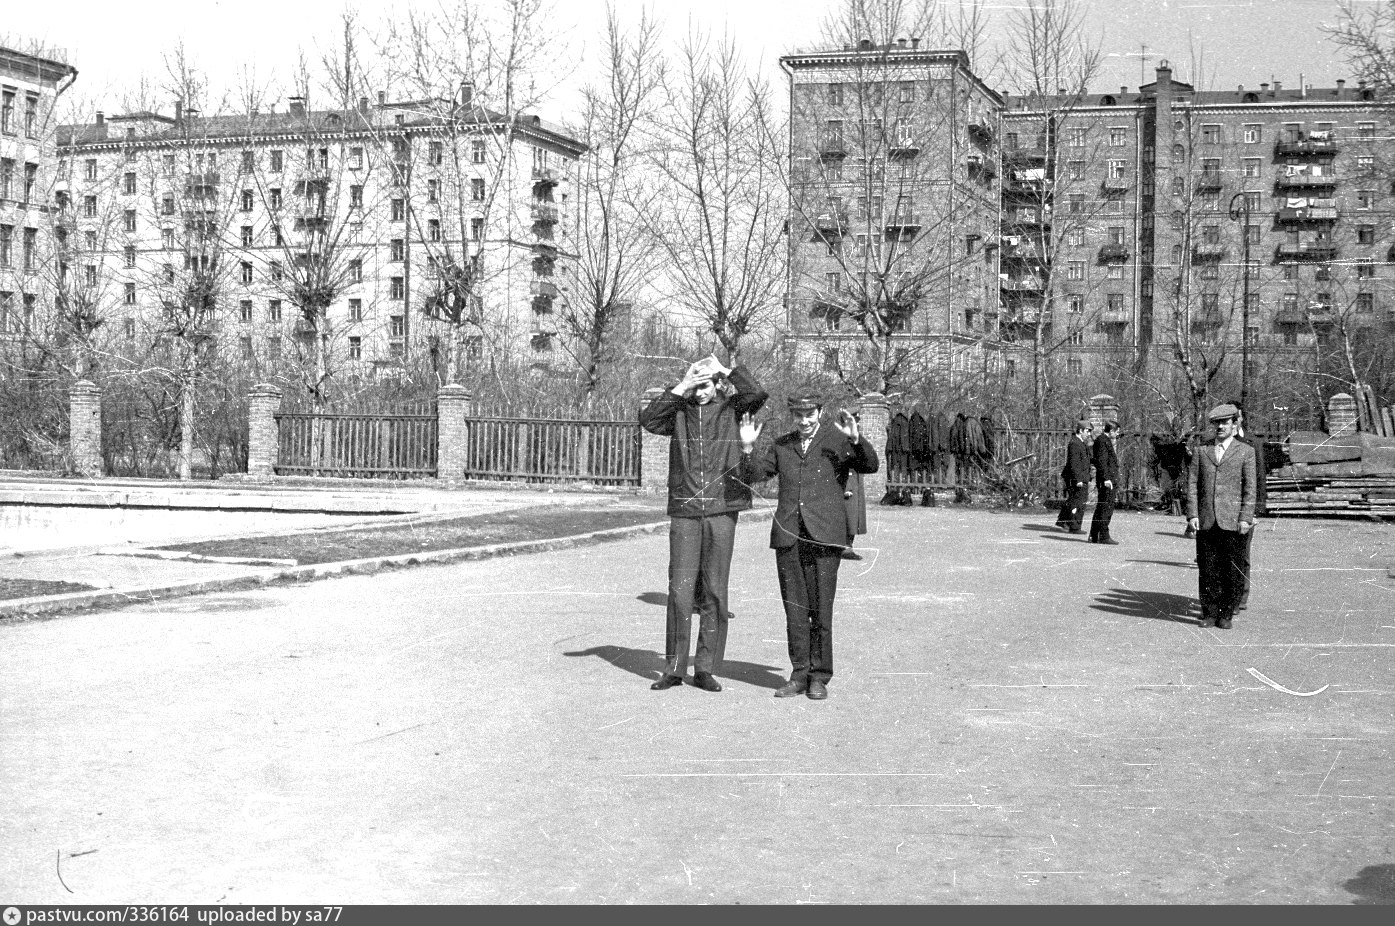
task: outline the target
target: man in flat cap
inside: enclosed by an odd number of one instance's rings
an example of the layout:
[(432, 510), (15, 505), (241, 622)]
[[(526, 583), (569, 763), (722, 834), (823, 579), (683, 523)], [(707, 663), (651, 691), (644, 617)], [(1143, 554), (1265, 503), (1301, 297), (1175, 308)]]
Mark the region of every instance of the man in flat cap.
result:
[(1073, 534), (1081, 533), (1085, 506), (1088, 500), (1088, 479), (1090, 474), (1091, 458), (1085, 439), (1092, 432), (1092, 423), (1087, 419), (1080, 419), (1076, 423), (1071, 437), (1068, 442), (1066, 462), (1061, 473), (1065, 497), (1055, 524)]
[(1110, 536), (1110, 529), (1120, 477), (1116, 444), (1120, 427), (1116, 421), (1105, 421), (1101, 434), (1095, 439), (1091, 452), (1093, 465), (1095, 470), (1097, 503), (1092, 516), (1089, 537), (1090, 542), (1117, 546), (1120, 542)]
[(877, 454), (860, 432), (858, 422), (846, 409), (838, 412), (831, 424), (821, 421), (822, 400), (815, 394), (800, 394), (789, 399), (788, 410), (793, 429), (760, 453), (754, 452), (761, 429), (748, 414), (741, 419), (740, 433), (745, 471), (752, 482), (779, 476), (778, 500), (770, 534), (786, 617), (788, 649), (792, 667), (790, 681), (774, 694), (781, 698), (805, 694), (810, 700), (826, 699), (827, 685), (833, 673), (833, 604), (842, 552), (852, 544), (854, 530), (844, 496), (850, 473), (875, 473), (879, 466)]
[(760, 409), (768, 396), (743, 366), (727, 367), (711, 356), (691, 364), (681, 380), (651, 401), (639, 414), (639, 424), (651, 433), (670, 436), (668, 513), (671, 519), (664, 674), (650, 687), (661, 691), (683, 683), (688, 662), (692, 616), (696, 605), (699, 616), (699, 629), (694, 660), (693, 685), (709, 692), (722, 690), (713, 673), (723, 656), (728, 618), (728, 581), (738, 512), (752, 507), (750, 487), (739, 472), (742, 458), (737, 415), (749, 415)]
[(1188, 472), (1186, 510), (1189, 527), (1196, 531), (1199, 595), (1202, 611), (1201, 625), (1230, 629), (1244, 590), (1244, 540), (1254, 525), (1257, 471), (1255, 451), (1251, 446), (1237, 439), (1240, 412), (1234, 404), (1226, 403), (1213, 408), (1208, 417), (1215, 430), (1215, 439), (1200, 446), (1194, 455)]

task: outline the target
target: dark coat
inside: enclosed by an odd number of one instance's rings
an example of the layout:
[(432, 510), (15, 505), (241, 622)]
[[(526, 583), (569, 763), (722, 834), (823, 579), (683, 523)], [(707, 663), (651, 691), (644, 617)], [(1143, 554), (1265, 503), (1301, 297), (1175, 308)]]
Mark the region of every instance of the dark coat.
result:
[(1090, 474), (1090, 458), (1089, 451), (1085, 444), (1079, 437), (1072, 435), (1068, 444), (1066, 462), (1061, 474), (1064, 481), (1070, 486), (1074, 486), (1078, 483), (1087, 482)]
[(801, 518), (809, 537), (820, 544), (843, 547), (852, 544), (855, 527), (850, 521), (844, 493), (850, 472), (873, 473), (879, 469), (879, 458), (865, 434), (855, 446), (828, 421), (824, 420), (805, 454), (800, 454), (800, 437), (795, 430), (776, 439), (772, 445), (745, 458), (745, 473), (753, 483), (779, 475), (778, 499), (771, 532), (771, 548), (779, 549), (795, 545), (800, 535)]
[(933, 463), (934, 450), (930, 440), (930, 431), (928, 421), (921, 411), (916, 410), (911, 413), (909, 421), (909, 430), (913, 468), (929, 468)]
[(1104, 481), (1109, 480), (1116, 491), (1120, 488), (1119, 479), (1119, 466), (1117, 454), (1113, 440), (1102, 435), (1094, 441), (1092, 452), (1092, 462), (1095, 469), (1095, 474), (1097, 490), (1104, 491)]
[(756, 383), (743, 365), (732, 368), (730, 380), (737, 392), (729, 398), (720, 392), (705, 406), (673, 393), (671, 386), (640, 412), (639, 423), (646, 431), (670, 437), (667, 514), (677, 517), (702, 517), (743, 510), (752, 507), (750, 486), (740, 476), (742, 453), (738, 430), (738, 417), (747, 412), (754, 414), (768, 398), (768, 394)]
[(1230, 531), (1238, 531), (1238, 523), (1245, 520), (1253, 525), (1255, 513), (1257, 468), (1254, 447), (1236, 438), (1218, 466), (1215, 460), (1215, 440), (1198, 446), (1190, 465), (1187, 483), (1186, 517), (1198, 519), (1201, 530), (1217, 527)]

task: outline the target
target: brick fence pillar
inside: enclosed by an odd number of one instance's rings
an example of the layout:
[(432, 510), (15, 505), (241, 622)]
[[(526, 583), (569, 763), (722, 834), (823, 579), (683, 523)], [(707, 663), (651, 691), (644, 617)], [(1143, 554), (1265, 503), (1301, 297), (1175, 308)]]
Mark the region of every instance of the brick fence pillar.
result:
[(281, 389), (269, 384), (257, 384), (248, 395), (248, 476), (258, 478), (268, 478), (274, 476), (279, 454), (279, 435), (275, 415), (279, 412), (282, 396)]
[[(641, 467), (640, 493), (655, 494), (667, 491), (669, 456), (669, 437), (653, 434), (641, 428), (640, 469)], [(640, 401), (639, 407), (641, 411), (666, 390), (661, 387), (651, 387), (645, 391)]]
[(1088, 416), (1096, 430), (1100, 429), (1104, 422), (1109, 421), (1119, 422), (1119, 404), (1110, 394), (1100, 394), (1091, 397), (1088, 401)]
[(70, 386), (69, 450), (72, 458), (73, 471), (87, 477), (99, 478), (105, 475), (102, 451), (101, 388), (89, 381), (81, 380)]
[(458, 384), (448, 384), (437, 392), (437, 457), (436, 478), (441, 481), (452, 483), (463, 481), (467, 460), (469, 416), (472, 396), (469, 390)]
[(885, 495), (887, 480), (887, 430), (889, 422), (889, 406), (884, 394), (871, 393), (861, 397), (858, 412), (859, 429), (863, 439), (869, 441), (878, 454), (880, 465), (876, 473), (863, 476), (864, 497), (869, 500), (868, 505), (875, 504)]
[(1334, 437), (1345, 434), (1354, 435), (1357, 430), (1357, 409), (1356, 400), (1350, 395), (1346, 393), (1339, 393), (1334, 395), (1329, 399), (1326, 415), (1326, 430), (1329, 436)]

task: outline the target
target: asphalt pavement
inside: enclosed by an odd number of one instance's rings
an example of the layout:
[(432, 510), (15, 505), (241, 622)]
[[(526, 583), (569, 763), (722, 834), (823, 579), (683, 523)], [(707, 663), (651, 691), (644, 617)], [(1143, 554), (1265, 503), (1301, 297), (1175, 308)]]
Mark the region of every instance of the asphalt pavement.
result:
[(662, 662), (667, 544), (662, 533), (557, 551), (150, 602), (47, 619), (0, 622), (0, 770), (8, 811), (0, 817), (0, 903), (1221, 903), (1358, 904), (1395, 902), (1393, 740), (1391, 531), (1369, 522), (1262, 521), (1250, 605), (1229, 631), (1198, 628), (1192, 606), (1197, 573), (1178, 518), (1120, 512), (1112, 548), (1055, 532), (1051, 513), (994, 513), (945, 507), (872, 509), (861, 561), (843, 564), (835, 622), (835, 672), (827, 702), (771, 697), (789, 670), (767, 525), (739, 527), (724, 691), (649, 690)]

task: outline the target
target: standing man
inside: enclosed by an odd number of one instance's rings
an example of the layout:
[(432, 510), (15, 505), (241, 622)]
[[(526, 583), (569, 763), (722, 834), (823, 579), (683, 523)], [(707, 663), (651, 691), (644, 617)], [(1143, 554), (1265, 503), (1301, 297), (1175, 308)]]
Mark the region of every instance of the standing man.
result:
[(1214, 408), (1208, 416), (1215, 429), (1215, 440), (1198, 446), (1188, 474), (1186, 511), (1189, 527), (1196, 531), (1199, 580), (1199, 596), (1202, 608), (1201, 626), (1209, 626), (1213, 619), (1218, 629), (1230, 629), (1244, 586), (1244, 539), (1253, 528), (1256, 491), (1256, 463), (1254, 449), (1237, 438), (1239, 411), (1233, 404), (1225, 403)]
[(1093, 513), (1089, 537), (1089, 542), (1113, 545), (1118, 545), (1118, 541), (1111, 537), (1109, 529), (1114, 510), (1119, 478), (1119, 470), (1116, 444), (1120, 425), (1114, 421), (1105, 421), (1101, 436), (1095, 440), (1092, 450), (1092, 460), (1095, 471), (1097, 503)]
[(742, 458), (737, 416), (757, 412), (768, 396), (741, 365), (729, 369), (711, 356), (691, 364), (683, 379), (652, 401), (639, 415), (639, 424), (651, 433), (670, 436), (668, 515), (671, 519), (669, 539), (670, 552), (664, 675), (650, 687), (661, 691), (682, 683), (687, 669), (692, 616), (696, 602), (700, 621), (692, 684), (708, 692), (722, 690), (712, 673), (723, 653), (728, 617), (728, 580), (738, 512), (752, 507), (751, 489), (739, 474)]
[[(1239, 412), (1236, 438), (1252, 447), (1256, 456), (1256, 499), (1255, 510), (1256, 518), (1266, 512), (1267, 469), (1262, 442), (1247, 436), (1245, 425), (1245, 410), (1238, 401), (1233, 403)], [(1244, 535), (1243, 552), (1243, 587), (1236, 611), (1247, 611), (1250, 586), (1252, 545), (1257, 530), (1252, 529)]]
[(1091, 423), (1084, 418), (1076, 422), (1074, 431), (1068, 443), (1066, 462), (1062, 472), (1065, 498), (1055, 525), (1075, 534), (1081, 533), (1085, 506), (1088, 500), (1087, 482), (1090, 470), (1090, 456), (1084, 438), (1092, 429)]
[(790, 681), (774, 693), (782, 699), (804, 693), (812, 700), (824, 700), (833, 670), (832, 614), (841, 554), (852, 542), (854, 529), (843, 493), (851, 473), (875, 473), (880, 461), (869, 441), (864, 440), (855, 417), (841, 409), (831, 426), (821, 422), (822, 401), (814, 394), (791, 397), (787, 405), (794, 430), (776, 439), (762, 454), (753, 453), (761, 430), (750, 415), (743, 417), (740, 428), (744, 468), (752, 483), (779, 475), (778, 501), (772, 525), (771, 546), (776, 552), (777, 572), (786, 616), (788, 649), (792, 667)]

